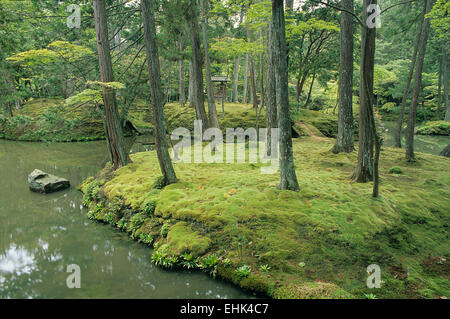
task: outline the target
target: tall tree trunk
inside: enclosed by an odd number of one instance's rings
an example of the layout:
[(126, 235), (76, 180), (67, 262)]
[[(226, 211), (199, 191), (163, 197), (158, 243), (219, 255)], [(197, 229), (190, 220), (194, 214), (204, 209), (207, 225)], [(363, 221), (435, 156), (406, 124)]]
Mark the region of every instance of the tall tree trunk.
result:
[(240, 58), (238, 56), (235, 60), (235, 63), (233, 75), (233, 82), (232, 99), (233, 103), (239, 103), (238, 96), (238, 89), (239, 71), (239, 62)]
[(193, 67), (192, 60), (190, 60), (189, 63), (189, 74), (188, 93), (188, 97), (189, 107), (193, 107), (194, 105), (194, 101), (193, 94), (194, 88), (193, 71)]
[(256, 88), (255, 71), (254, 62), (253, 64), (253, 60), (250, 56), (250, 68), (251, 96), (251, 103), (253, 104), (253, 108), (256, 110), (258, 109), (258, 105)]
[(445, 46), (443, 49), (443, 82), (444, 86), (443, 91), (444, 99), (444, 103), (446, 111), (445, 116), (445, 121), (450, 121), (450, 106), (448, 98), (448, 77), (447, 58), (447, 52)]
[(364, 0), (363, 5), (363, 25), (361, 35), (361, 55), (360, 78), (360, 83), (359, 134), (358, 161), (354, 176), (355, 182), (367, 182), (372, 179), (373, 173), (372, 167), (373, 153), (373, 140), (371, 126), (371, 119), (370, 114), (373, 107), (373, 83), (374, 65), (375, 43), (375, 37), (376, 29), (367, 27), (366, 21), (368, 17), (367, 8), (372, 4), (376, 4), (376, 0)]
[(415, 44), (409, 72), (407, 80), (403, 94), (402, 101), (400, 106), (399, 115), (397, 122), (396, 128), (394, 134), (394, 143), (395, 147), (401, 148), (401, 132), (404, 120), (404, 116), (406, 105), (407, 99), (409, 95), (412, 78), (414, 74), (415, 65), (417, 58), (417, 54), (420, 42), (423, 22), (425, 13), (425, 8), (424, 8), (419, 25)]
[(153, 105), (153, 111), (155, 131), (155, 144), (160, 168), (165, 180), (165, 186), (177, 182), (176, 175), (169, 155), (166, 137), (166, 131), (163, 108), (164, 103), (162, 99), (163, 97), (161, 82), (159, 58), (155, 32), (154, 17), (150, 0), (141, 0), (141, 8), (145, 41), (148, 66), (150, 88)]
[[(422, 28), (421, 37), (416, 64), (416, 68), (414, 78), (414, 84), (411, 104), (409, 112), (406, 133), (406, 148), (405, 157), (407, 161), (413, 161), (415, 156), (414, 153), (414, 130), (416, 118), (416, 114), (419, 97), (422, 89), (422, 75), (423, 65), (426, 49), (427, 40), (430, 27), (430, 22), (429, 18), (425, 18)], [(432, 7), (432, 0), (425, 0), (425, 6), (426, 14), (429, 13)]]
[(288, 75), (286, 53), (285, 25), (284, 16), (283, 0), (272, 0), (272, 21), (273, 43), (273, 54), (275, 62), (275, 68), (274, 68), (276, 84), (276, 95), (278, 115), (279, 138), (280, 146), (279, 158), (280, 164), (280, 178), (279, 189), (284, 190), (292, 190), (297, 191), (299, 188), (295, 170), (292, 143), (292, 136), (288, 95)]
[[(102, 91), (104, 106), (104, 116), (106, 132), (106, 136), (108, 140), (109, 150), (114, 169), (116, 169), (127, 164), (127, 155), (125, 151), (123, 134), (116, 101), (115, 91), (112, 89), (103, 85), (102, 87)], [(102, 82), (113, 82), (114, 80), (111, 61), (106, 12), (104, 0), (93, 0), (94, 15), (96, 34), (98, 52), (99, 58), (100, 76)]]
[[(354, 151), (353, 106), (353, 22), (353, 18), (350, 13), (342, 11), (341, 13), (340, 28), (340, 64), (338, 88), (338, 101), (339, 105), (338, 114), (338, 132), (336, 142), (332, 150), (333, 153), (346, 152), (348, 153)], [(354, 0), (343, 0), (341, 6), (348, 11), (353, 12), (354, 4)]]
[(182, 55), (183, 54), (185, 49), (184, 38), (184, 34), (180, 35), (179, 47), (181, 55), (181, 56), (179, 60), (178, 59), (179, 69), (179, 103), (184, 106), (186, 102), (185, 87), (185, 69), (184, 58)]
[[(264, 68), (263, 51), (261, 50), (259, 58), (259, 73), (260, 79), (259, 77), (260, 83), (259, 81), (260, 91), (260, 108), (262, 109), (264, 105)], [(261, 41), (261, 46), (264, 47), (264, 39), (262, 35), (262, 31), (261, 29), (259, 33)]]
[(194, 103), (196, 110), (197, 119), (202, 121), (202, 128), (204, 132), (209, 126), (208, 119), (205, 111), (204, 102), (203, 82), (202, 59), (200, 44), (199, 30), (197, 18), (198, 16), (198, 10), (196, 2), (197, 1), (191, 0), (189, 9), (186, 13), (189, 26), (190, 26), (192, 47), (192, 54), (193, 76), (193, 97)]
[(267, 129), (266, 154), (272, 156), (274, 159), (278, 150), (276, 145), (272, 146), (271, 141), (271, 129), (278, 127), (277, 107), (276, 98), (276, 83), (274, 70), (275, 66), (275, 62), (273, 56), (273, 41), (272, 22), (270, 18), (268, 23), (267, 38), (267, 59), (266, 86), (266, 127)]
[(208, 21), (206, 16), (207, 4), (206, 0), (201, 0), (202, 27), (203, 37), (204, 56), (205, 62), (205, 72), (207, 92), (208, 106), (208, 111), (210, 126), (213, 127), (219, 128), (219, 125), (214, 97), (214, 92), (211, 80), (211, 75), (209, 55), (208, 48), (208, 38), (207, 33)]
[[(441, 118), (441, 113), (442, 97), (442, 93), (441, 95), (442, 89), (442, 82), (443, 62), (443, 53), (439, 62), (438, 85), (438, 90), (437, 95), (438, 93), (437, 100), (437, 107), (436, 116), (437, 120), (440, 120)], [(442, 46), (442, 50), (443, 52), (443, 48)]]
[(243, 103), (246, 104), (247, 104), (248, 90), (248, 78), (249, 60), (249, 54), (246, 54), (245, 57), (245, 63), (244, 74), (243, 93)]

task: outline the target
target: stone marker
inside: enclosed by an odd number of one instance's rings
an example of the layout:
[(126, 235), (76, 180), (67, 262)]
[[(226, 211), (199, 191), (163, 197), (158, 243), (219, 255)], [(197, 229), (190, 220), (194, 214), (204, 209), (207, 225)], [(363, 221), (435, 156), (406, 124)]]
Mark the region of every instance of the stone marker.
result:
[(30, 190), (35, 192), (46, 193), (50, 193), (65, 189), (70, 187), (70, 182), (66, 179), (62, 178), (49, 174), (37, 169), (36, 169), (28, 175), (28, 182)]

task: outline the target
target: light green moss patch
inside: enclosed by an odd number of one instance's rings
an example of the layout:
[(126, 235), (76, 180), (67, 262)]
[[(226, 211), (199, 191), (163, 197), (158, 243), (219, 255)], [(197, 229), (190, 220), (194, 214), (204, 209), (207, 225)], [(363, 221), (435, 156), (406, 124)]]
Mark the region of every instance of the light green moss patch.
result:
[(199, 235), (198, 232), (194, 232), (189, 225), (185, 222), (179, 222), (171, 227), (167, 235), (167, 242), (171, 252), (176, 255), (181, 255), (185, 253), (188, 253), (195, 257), (202, 255), (207, 252), (211, 244), (211, 241), (208, 237)]

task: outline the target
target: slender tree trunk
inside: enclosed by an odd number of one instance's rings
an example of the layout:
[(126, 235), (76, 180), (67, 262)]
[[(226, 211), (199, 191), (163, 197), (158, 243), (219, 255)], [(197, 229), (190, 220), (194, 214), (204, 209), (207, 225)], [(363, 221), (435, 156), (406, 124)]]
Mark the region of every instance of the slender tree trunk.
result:
[(250, 56), (250, 71), (251, 89), (251, 103), (253, 104), (253, 108), (256, 110), (258, 109), (258, 105), (256, 88), (255, 71), (254, 62), (253, 64), (253, 60)]
[[(339, 105), (338, 114), (338, 132), (336, 142), (332, 150), (333, 153), (346, 152), (348, 153), (354, 151), (353, 106), (353, 30), (353, 18), (351, 14), (343, 11), (341, 12), (340, 33), (340, 64), (338, 88), (338, 101)], [(354, 4), (354, 0), (343, 0), (341, 6), (348, 11), (353, 12)]]
[(267, 39), (267, 61), (266, 84), (266, 129), (267, 127), (266, 155), (274, 157), (278, 155), (274, 152), (278, 152), (277, 145), (272, 146), (271, 141), (271, 129), (278, 127), (277, 107), (276, 98), (276, 83), (274, 70), (275, 66), (275, 63), (273, 55), (273, 41), (272, 22), (270, 18), (268, 22)]
[(359, 114), (360, 118), (359, 123), (359, 136), (358, 161), (354, 176), (355, 182), (367, 182), (371, 180), (373, 176), (372, 164), (373, 156), (373, 139), (371, 127), (371, 120), (370, 113), (373, 106), (373, 83), (374, 65), (375, 43), (375, 37), (376, 29), (367, 27), (366, 21), (368, 16), (367, 9), (371, 4), (376, 4), (376, 0), (364, 0), (363, 5), (363, 25), (361, 35), (361, 55), (360, 78), (360, 103)]
[(153, 105), (153, 109), (155, 132), (155, 144), (160, 168), (165, 180), (165, 186), (176, 182), (177, 180), (175, 172), (173, 168), (168, 149), (166, 137), (166, 131), (163, 108), (164, 104), (162, 98), (163, 97), (161, 83), (160, 68), (153, 13), (150, 0), (141, 0), (141, 7), (145, 42), (148, 66), (150, 88)]
[(401, 132), (404, 120), (404, 116), (406, 105), (407, 99), (409, 95), (411, 82), (414, 74), (415, 65), (417, 58), (417, 54), (420, 42), (423, 22), (424, 20), (425, 8), (424, 8), (419, 25), (414, 48), (413, 55), (411, 60), (411, 64), (408, 76), (406, 83), (405, 90), (404, 90), (399, 112), (399, 116), (397, 120), (396, 128), (394, 134), (394, 143), (395, 147), (401, 148)]
[[(439, 64), (438, 83), (438, 90), (437, 95), (438, 93), (437, 99), (438, 99), (437, 103), (437, 107), (436, 116), (437, 120), (440, 120), (441, 118), (441, 112), (442, 96), (441, 91), (442, 93), (442, 82), (443, 62), (443, 53), (442, 55)], [(442, 50), (443, 52), (443, 48), (442, 46)]]
[(211, 75), (209, 55), (208, 48), (208, 39), (207, 32), (208, 22), (206, 15), (207, 5), (206, 0), (201, 0), (202, 27), (203, 37), (204, 56), (205, 62), (205, 72), (207, 92), (208, 104), (208, 111), (210, 126), (213, 127), (219, 128), (219, 124), (217, 114), (216, 106), (214, 98), (214, 92), (211, 80)]
[[(127, 155), (124, 146), (124, 141), (121, 124), (117, 107), (116, 99), (114, 90), (108, 87), (102, 85), (102, 91), (104, 106), (104, 112), (106, 132), (106, 136), (108, 140), (110, 155), (114, 169), (116, 169), (127, 164)], [(100, 75), (102, 82), (113, 82), (114, 80), (110, 52), (106, 12), (104, 0), (93, 0), (94, 15), (97, 43), (99, 59)]]
[(280, 149), (279, 155), (280, 167), (280, 178), (279, 189), (284, 190), (292, 190), (297, 191), (299, 188), (294, 165), (291, 124), (289, 111), (288, 88), (288, 75), (286, 53), (285, 25), (284, 16), (283, 0), (272, 0), (272, 12), (273, 54), (275, 62), (276, 98), (277, 102)]
[[(414, 78), (414, 84), (411, 104), (409, 112), (406, 133), (406, 148), (405, 157), (407, 161), (413, 161), (415, 157), (414, 152), (414, 130), (416, 118), (416, 114), (419, 97), (422, 89), (422, 75), (423, 65), (426, 49), (427, 40), (430, 27), (430, 21), (428, 17), (424, 21), (422, 28), (421, 37), (416, 64), (416, 68)], [(425, 0), (426, 15), (431, 10), (432, 6), (432, 0)]]
[(246, 54), (245, 59), (244, 77), (243, 90), (243, 103), (246, 104), (247, 104), (247, 99), (248, 93), (247, 95), (248, 89), (248, 78), (249, 60), (249, 56), (250, 55)]
[[(263, 53), (261, 50), (259, 60), (259, 72), (260, 80), (259, 84), (260, 88), (260, 108), (262, 109), (264, 105), (264, 66)], [(262, 31), (261, 29), (259, 33), (260, 34), (261, 44), (263, 48), (264, 46), (264, 40), (262, 35)]]
[(208, 118), (205, 111), (204, 102), (203, 82), (202, 59), (200, 45), (199, 29), (197, 20), (198, 14), (198, 9), (195, 1), (191, 0), (191, 4), (189, 9), (187, 13), (187, 19), (190, 27), (191, 35), (192, 49), (193, 81), (193, 97), (194, 103), (196, 110), (197, 119), (202, 121), (202, 126), (204, 132), (209, 126)]
[(188, 93), (188, 97), (189, 107), (193, 107), (194, 105), (193, 93), (194, 89), (193, 72), (193, 65), (191, 59), (189, 62), (189, 74)]
[(445, 116), (445, 121), (450, 121), (450, 106), (448, 98), (448, 77), (447, 58), (447, 52), (445, 46), (443, 49), (443, 82), (444, 86), (443, 91), (444, 99), (444, 103), (446, 111)]
[[(184, 58), (182, 55), (179, 60), (178, 59), (179, 69), (179, 103), (184, 106), (186, 102), (185, 87), (185, 69)], [(185, 49), (184, 38), (184, 34), (181, 34), (179, 43), (179, 47), (181, 55), (183, 54), (183, 53)]]
[(238, 89), (239, 71), (239, 62), (240, 58), (238, 56), (235, 60), (235, 63), (233, 75), (233, 82), (232, 99), (233, 103), (239, 103), (238, 96)]
[(313, 76), (311, 81), (310, 86), (308, 93), (306, 102), (305, 103), (304, 108), (305, 108), (309, 109), (309, 105), (311, 97), (311, 95), (312, 91), (316, 76), (316, 73), (313, 73)]

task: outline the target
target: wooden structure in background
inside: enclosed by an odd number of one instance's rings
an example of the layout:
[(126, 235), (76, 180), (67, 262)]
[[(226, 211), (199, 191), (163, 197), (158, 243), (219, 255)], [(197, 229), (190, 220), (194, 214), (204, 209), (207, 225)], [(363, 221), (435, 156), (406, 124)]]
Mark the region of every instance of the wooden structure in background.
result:
[(210, 81), (214, 83), (214, 96), (217, 100), (217, 98), (221, 98), (222, 102), (222, 115), (224, 118), (224, 102), (226, 98), (226, 85), (230, 80), (228, 76), (212, 76)]

